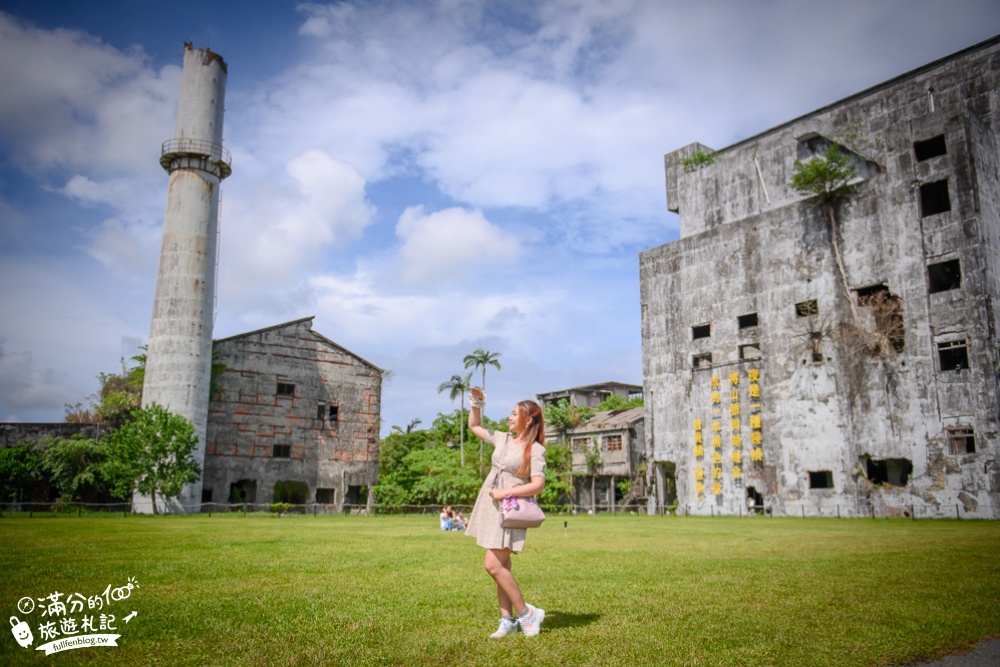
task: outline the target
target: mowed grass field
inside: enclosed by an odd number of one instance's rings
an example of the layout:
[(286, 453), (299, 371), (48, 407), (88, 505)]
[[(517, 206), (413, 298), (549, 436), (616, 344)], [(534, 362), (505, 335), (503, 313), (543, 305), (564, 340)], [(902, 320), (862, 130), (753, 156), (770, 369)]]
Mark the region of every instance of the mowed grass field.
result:
[[(460, 532), (441, 533), (436, 516), (332, 517), (251, 515), (29, 518), (9, 515), (0, 520), (0, 613), (28, 621), (35, 637), (31, 649), (20, 648), (8, 630), (0, 641), (0, 665), (450, 665), (517, 666), (620, 665), (844, 666), (899, 665), (970, 648), (981, 639), (1000, 636), (1000, 522), (762, 518), (692, 518), (629, 516), (551, 516), (542, 528), (530, 531), (525, 553), (515, 557), (514, 569), (528, 600), (548, 611), (540, 636), (488, 640), (498, 616), (492, 583), (482, 568), (482, 550)], [(68, 616), (114, 614), (119, 647), (77, 649), (47, 656), (37, 650), (44, 600), (27, 616), (17, 609), (21, 598), (46, 598), (63, 592)], [(124, 600), (112, 600), (102, 610), (72, 613), (68, 599), (77, 593), (86, 598), (124, 587), (131, 577), (138, 584)]]

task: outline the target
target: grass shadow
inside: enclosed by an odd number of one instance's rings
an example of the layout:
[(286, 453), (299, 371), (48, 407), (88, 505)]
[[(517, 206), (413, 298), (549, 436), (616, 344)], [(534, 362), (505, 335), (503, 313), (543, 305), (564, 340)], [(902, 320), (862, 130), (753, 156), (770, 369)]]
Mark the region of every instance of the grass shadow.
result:
[(544, 630), (552, 630), (566, 628), (586, 626), (600, 620), (600, 614), (593, 613), (577, 614), (554, 610), (547, 610), (543, 624)]

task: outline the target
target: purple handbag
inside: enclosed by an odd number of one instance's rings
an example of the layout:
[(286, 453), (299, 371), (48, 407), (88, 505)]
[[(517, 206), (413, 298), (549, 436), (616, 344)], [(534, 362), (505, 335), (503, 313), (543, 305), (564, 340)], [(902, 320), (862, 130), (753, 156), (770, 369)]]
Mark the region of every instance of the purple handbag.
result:
[[(530, 528), (539, 527), (546, 517), (534, 497), (518, 498), (509, 494), (501, 501), (500, 512), (500, 526), (505, 529), (518, 528)], [(500, 455), (501, 465), (505, 454), (509, 438), (505, 443)], [(494, 489), (499, 481), (499, 471), (494, 484)]]
[(500, 512), (500, 524), (502, 528), (530, 528), (539, 527), (545, 519), (545, 515), (534, 497), (519, 498), (509, 495), (502, 500)]

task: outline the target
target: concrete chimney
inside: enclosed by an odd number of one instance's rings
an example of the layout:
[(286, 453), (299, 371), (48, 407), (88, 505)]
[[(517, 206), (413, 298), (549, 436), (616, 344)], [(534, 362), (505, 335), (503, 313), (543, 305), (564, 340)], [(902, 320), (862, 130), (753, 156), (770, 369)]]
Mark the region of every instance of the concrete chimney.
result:
[[(204, 470), (205, 445), (210, 387), (217, 253), (219, 197), (220, 182), (231, 173), (231, 157), (222, 145), (224, 104), (227, 66), (222, 57), (208, 49), (194, 49), (190, 43), (185, 44), (175, 137), (163, 144), (159, 163), (170, 173), (160, 258), (147, 353), (142, 405), (157, 403), (192, 421), (199, 440), (194, 456)], [(179, 497), (166, 505), (169, 512), (198, 512), (202, 501), (201, 479), (185, 487)], [(134, 497), (135, 512), (153, 512), (150, 497)], [(158, 509), (164, 500), (157, 498)]]

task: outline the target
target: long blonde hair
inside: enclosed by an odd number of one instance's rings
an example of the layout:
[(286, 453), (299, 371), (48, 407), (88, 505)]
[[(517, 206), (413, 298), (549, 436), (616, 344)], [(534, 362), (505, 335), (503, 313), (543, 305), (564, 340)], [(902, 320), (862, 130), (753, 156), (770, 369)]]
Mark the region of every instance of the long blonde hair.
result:
[(534, 442), (545, 445), (544, 426), (544, 417), (540, 406), (532, 400), (525, 400), (517, 404), (517, 416), (516, 425), (517, 439), (524, 444), (524, 451), (521, 465), (516, 473), (516, 477), (525, 478), (530, 474), (531, 460), (531, 451)]

